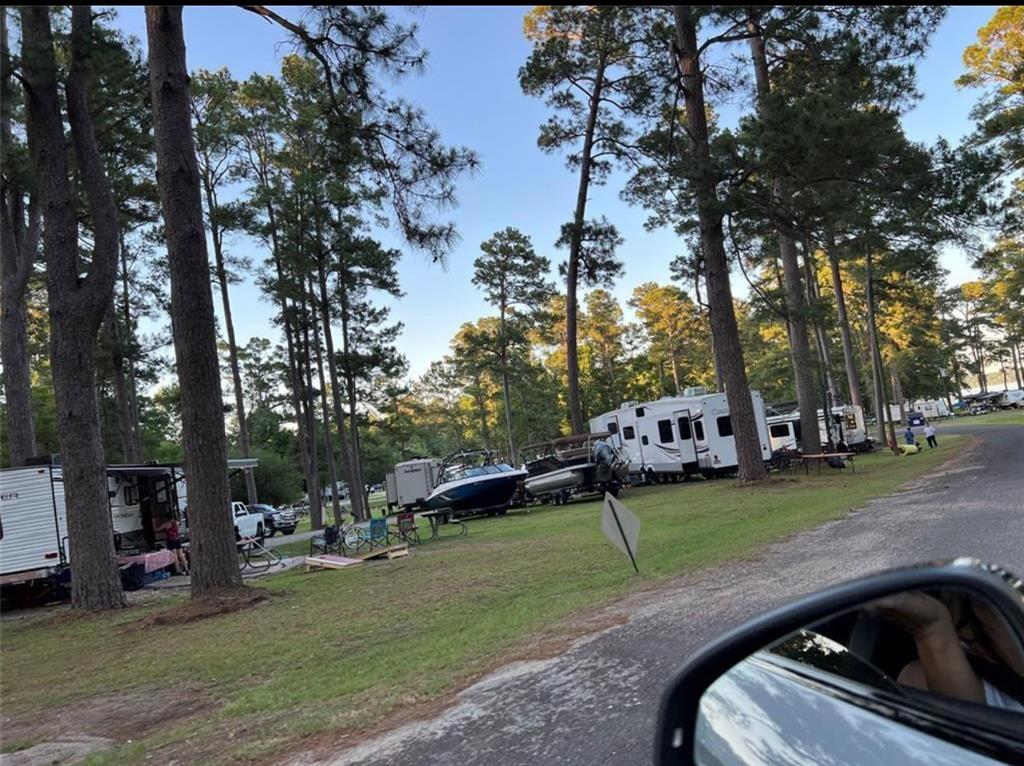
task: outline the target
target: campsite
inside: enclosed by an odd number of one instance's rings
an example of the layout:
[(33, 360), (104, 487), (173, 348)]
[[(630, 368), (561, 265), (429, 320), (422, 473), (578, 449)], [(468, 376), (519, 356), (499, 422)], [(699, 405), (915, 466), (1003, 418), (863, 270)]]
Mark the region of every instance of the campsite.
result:
[(1024, 616), (1024, 505), (1024, 205), (1024, 10), (1016, 6), (19, 6), (0, 8), (0, 766), (172, 763), (308, 766), (770, 764), (868, 766), (883, 749), (915, 766), (1024, 758)]

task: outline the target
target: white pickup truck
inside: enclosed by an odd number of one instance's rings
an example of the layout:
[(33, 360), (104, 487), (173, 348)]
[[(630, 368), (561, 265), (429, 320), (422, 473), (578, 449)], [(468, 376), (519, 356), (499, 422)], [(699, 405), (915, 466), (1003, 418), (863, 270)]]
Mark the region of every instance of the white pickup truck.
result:
[(255, 538), (262, 540), (265, 536), (263, 515), (259, 513), (253, 513), (249, 511), (244, 503), (236, 501), (231, 503), (236, 541), (246, 538)]

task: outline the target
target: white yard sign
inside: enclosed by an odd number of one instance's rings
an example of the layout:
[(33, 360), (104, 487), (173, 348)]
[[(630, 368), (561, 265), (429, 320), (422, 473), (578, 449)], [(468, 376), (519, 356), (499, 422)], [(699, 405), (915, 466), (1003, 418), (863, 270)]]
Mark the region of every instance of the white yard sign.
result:
[(640, 526), (640, 520), (619, 501), (611, 495), (606, 492), (603, 508), (601, 526), (603, 532), (616, 547), (630, 558), (635, 570), (639, 573), (636, 561), (637, 548)]

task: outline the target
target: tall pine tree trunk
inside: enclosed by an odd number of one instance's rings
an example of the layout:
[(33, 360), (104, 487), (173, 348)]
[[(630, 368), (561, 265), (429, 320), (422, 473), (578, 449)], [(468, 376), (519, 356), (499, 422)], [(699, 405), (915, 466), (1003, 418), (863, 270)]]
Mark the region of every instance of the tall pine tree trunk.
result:
[[(792, 234), (785, 225), (776, 225), (775, 229), (779, 242), (785, 289), (785, 301), (789, 323), (801, 428), (801, 449), (806, 454), (819, 454), (821, 450), (817, 413), (818, 405), (808, 330), (807, 310), (796, 243)], [(768, 108), (767, 100), (770, 90), (770, 80), (764, 40), (760, 29), (752, 19), (747, 25), (752, 34), (749, 40), (755, 72), (759, 112), (764, 116)], [(772, 183), (772, 200), (771, 209), (788, 207), (789, 199), (782, 179), (776, 177)]]
[[(841, 401), (839, 390), (832, 369), (832, 354), (831, 345), (819, 310), (811, 312), (812, 322), (815, 334), (819, 359), (825, 383), (832, 403), (835, 404)], [(820, 307), (821, 303), (820, 287), (818, 281), (816, 260), (809, 244), (805, 239), (803, 248), (805, 279), (807, 290), (807, 306), (812, 307)]]
[(350, 496), (358, 490), (365, 518), (369, 518), (368, 496), (366, 492), (366, 484), (363, 476), (359, 432), (356, 371), (352, 362), (353, 356), (351, 345), (348, 292), (345, 281), (339, 274), (338, 290), (340, 301), (340, 315), (342, 335), (342, 355), (345, 362), (343, 374), (349, 406), (349, 434), (351, 441), (351, 469), (355, 489), (350, 489)]
[[(235, 333), (230, 300), (228, 278), (223, 249), (223, 238), (224, 234), (219, 222), (219, 207), (212, 179), (207, 171), (203, 176), (203, 185), (206, 198), (209, 222), (215, 258), (215, 272), (221, 297), (235, 405), (236, 417), (239, 434), (239, 446), (244, 458), (251, 458), (252, 454), (250, 438), (248, 429)], [(257, 492), (253, 470), (247, 468), (244, 472), (247, 494), (249, 504), (254, 504), (258, 502)]]
[(851, 404), (859, 406), (863, 406), (859, 374), (856, 363), (849, 320), (847, 311), (838, 255), (835, 250), (834, 238), (829, 245), (828, 259), (830, 267), (838, 321), (842, 342), (845, 368)]
[(128, 389), (128, 381), (125, 372), (125, 356), (115, 304), (111, 302), (105, 321), (104, 332), (111, 350), (112, 374), (118, 421), (118, 429), (123, 463), (139, 463), (142, 457), (135, 452), (135, 425), (131, 399)]
[[(333, 442), (331, 431), (331, 420), (327, 396), (327, 389), (323, 364), (319, 326), (319, 321), (313, 321), (315, 355), (319, 386), (326, 458), (328, 470), (328, 479), (332, 488), (331, 496), (333, 517), (336, 525), (340, 526), (343, 522), (338, 487), (338, 478), (335, 464)], [(309, 292), (311, 296), (316, 295), (311, 277), (309, 283)]]
[(595, 70), (583, 145), (580, 157), (580, 173), (577, 198), (570, 239), (570, 250), (567, 267), (566, 288), (566, 339), (568, 400), (570, 412), (570, 426), (573, 434), (584, 433), (584, 423), (579, 374), (578, 347), (578, 299), (577, 295), (585, 216), (591, 176), (593, 145), (605, 75), (605, 54), (602, 50)]
[(129, 462), (142, 462), (144, 455), (141, 432), (137, 382), (135, 372), (135, 361), (134, 356), (137, 345), (132, 322), (127, 253), (124, 232), (121, 231), (119, 247), (121, 272), (122, 304), (120, 313), (120, 320), (115, 318), (115, 322), (122, 321), (122, 340), (126, 336), (130, 352), (123, 357), (127, 403), (126, 414), (129, 421), (128, 434), (129, 443), (126, 458)]
[(330, 319), (326, 271), (321, 260), (317, 262), (319, 296), (320, 320), (324, 335), (324, 340), (331, 386), (331, 395), (334, 413), (339, 439), (339, 456), (343, 473), (348, 484), (351, 511), (357, 520), (364, 521), (370, 517), (365, 512), (362, 489), (357, 483), (357, 476), (353, 469), (356, 456), (352, 454), (352, 446), (346, 434), (344, 415), (341, 401), (342, 389), (339, 378), (333, 340), (333, 334)]
[(509, 454), (509, 459), (514, 467), (519, 464), (512, 424), (513, 420), (509, 377), (508, 370), (508, 344), (506, 336), (506, 308), (503, 303), (500, 308), (500, 339), (501, 345), (502, 385)]
[(171, 317), (181, 398), (182, 428), (189, 504), (188, 509), (193, 597), (199, 596), (224, 588), (241, 587), (230, 505), (226, 440), (214, 310), (201, 197), (200, 175), (193, 141), (181, 6), (146, 6), (146, 18), (158, 175), (168, 253), (171, 289)]
[(80, 181), (86, 197), (93, 229), (93, 249), (87, 277), (79, 276), (79, 240), (56, 76), (57, 72), (48, 6), (21, 7), (24, 71), (28, 112), (28, 141), (45, 222), (43, 241), (47, 265), (47, 282), (51, 333), (51, 361), (66, 503), (73, 607), (81, 609), (117, 608), (125, 605), (113, 542), (113, 530), (107, 491), (108, 486), (95, 383), (95, 343), (116, 279), (118, 232), (117, 211), (97, 143), (88, 106), (92, 75), (93, 19), (89, 5), (72, 8), (71, 59), (66, 90), (67, 113)]
[(895, 451), (896, 447), (894, 430), (891, 426), (887, 433), (886, 423), (891, 420), (884, 384), (884, 374), (881, 357), (876, 319), (876, 307), (874, 289), (872, 256), (870, 250), (866, 255), (866, 268), (865, 275), (867, 310), (867, 327), (869, 338), (874, 394), (876, 409), (876, 424), (879, 443)]
[[(26, 222), (25, 191), (6, 179), (0, 189), (0, 313), (0, 356), (3, 362), (4, 392), (7, 416), (6, 431), (11, 466), (20, 466), (37, 452), (31, 396), (31, 384), (27, 329), (27, 287), (39, 245), (41, 211), (36, 191), (30, 191)], [(0, 17), (0, 57), (3, 63), (0, 103), (0, 157), (6, 162), (14, 145), (8, 88), (17, 87), (11, 73), (6, 70), (10, 60), (7, 32), (7, 12), (5, 8)]]
[[(322, 492), (319, 471), (319, 460), (315, 408), (315, 399), (312, 380), (312, 358), (309, 329), (311, 324), (316, 322), (315, 307), (311, 311), (308, 304), (312, 297), (303, 293), (302, 304), (303, 323), (302, 328), (302, 373), (303, 381), (302, 400), (308, 453), (310, 457), (310, 473), (315, 481), (308, 492), (310, 503), (310, 521), (312, 530), (323, 528)], [(336, 493), (336, 488), (332, 487), (332, 494)]]
[(261, 190), (268, 197), (265, 207), (268, 218), (268, 226), (271, 245), (271, 254), (275, 269), (277, 288), (274, 292), (277, 298), (286, 341), (286, 347), (289, 395), (295, 418), (300, 459), (307, 488), (307, 497), (312, 508), (312, 487), (318, 486), (315, 482), (317, 478), (311, 470), (310, 458), (305, 431), (305, 423), (300, 400), (301, 383), (298, 370), (297, 349), (297, 339), (294, 326), (294, 311), (289, 305), (285, 290), (286, 281), (282, 257), (275, 208), (268, 198), (269, 186), (266, 174), (261, 172), (260, 177)]
[(762, 447), (744, 364), (743, 352), (734, 311), (720, 207), (716, 192), (717, 181), (711, 163), (703, 77), (696, 32), (696, 20), (693, 6), (673, 6), (681, 81), (685, 101), (689, 140), (688, 163), (691, 167), (693, 188), (696, 194), (701, 243), (706, 272), (705, 276), (711, 322), (715, 329), (713, 337), (715, 353), (725, 386), (737, 452), (739, 477), (741, 481), (763, 480), (767, 475), (762, 454)]

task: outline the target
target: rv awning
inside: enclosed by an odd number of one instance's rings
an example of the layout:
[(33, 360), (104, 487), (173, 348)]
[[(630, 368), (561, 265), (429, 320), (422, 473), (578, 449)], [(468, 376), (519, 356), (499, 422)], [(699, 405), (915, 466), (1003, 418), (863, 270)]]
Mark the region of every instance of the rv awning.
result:
[(257, 468), (258, 462), (258, 458), (244, 458), (242, 459), (227, 459), (228, 471), (251, 469)]
[(157, 466), (133, 465), (111, 465), (107, 467), (107, 475), (124, 476), (168, 476), (172, 467), (168, 466), (159, 467)]

